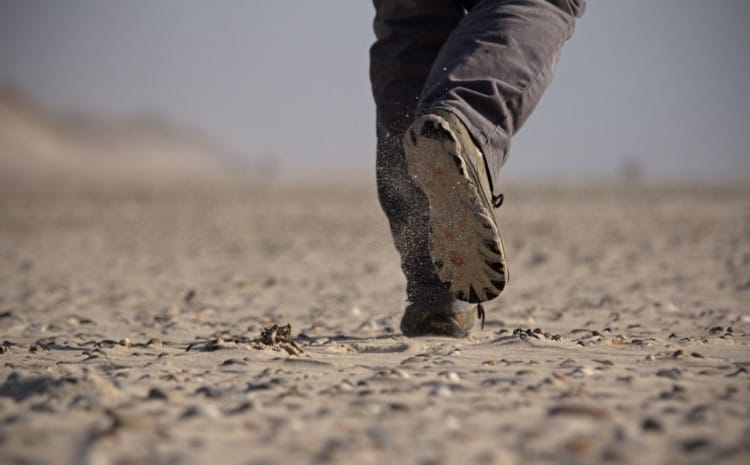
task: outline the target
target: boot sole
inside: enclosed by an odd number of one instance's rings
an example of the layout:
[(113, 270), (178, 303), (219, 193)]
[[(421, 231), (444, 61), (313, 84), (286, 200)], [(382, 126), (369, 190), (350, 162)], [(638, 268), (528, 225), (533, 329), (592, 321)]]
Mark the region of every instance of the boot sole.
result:
[[(429, 215), (428, 248), (439, 278), (450, 285), (450, 289), (456, 299), (473, 303), (477, 303), (493, 299), (501, 293), (507, 281), (507, 267), (502, 239), (492, 210), (480, 196), (477, 185), (470, 177), (459, 145), (446, 122), (441, 118), (427, 115), (419, 119), (407, 133), (404, 142), (408, 173), (428, 198), (430, 208)], [(434, 138), (436, 131), (443, 130), (449, 137)]]

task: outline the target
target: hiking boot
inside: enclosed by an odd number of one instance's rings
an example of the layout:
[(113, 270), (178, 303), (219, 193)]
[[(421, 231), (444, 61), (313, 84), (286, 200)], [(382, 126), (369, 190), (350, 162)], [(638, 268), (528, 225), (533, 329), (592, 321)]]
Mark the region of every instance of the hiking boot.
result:
[[(403, 136), (408, 173), (426, 196), (429, 204), (428, 250), (440, 280), (448, 284), (450, 291), (458, 300), (475, 303), (491, 300), (499, 295), (508, 281), (508, 271), (502, 239), (492, 210), (502, 202), (502, 196), (493, 197), (484, 157), (476, 146), (463, 123), (453, 114), (444, 110), (434, 110), (417, 119)], [(435, 325), (440, 326), (442, 321), (454, 321), (454, 317), (435, 316)], [(421, 306), (411, 311), (410, 320), (418, 320)], [(465, 328), (468, 323), (456, 320), (457, 327)]]
[(481, 306), (473, 305), (450, 298), (440, 301), (426, 302), (412, 302), (408, 304), (401, 321), (400, 328), (404, 335), (408, 337), (427, 336), (445, 336), (463, 338), (468, 336), (475, 324), (478, 311), (483, 323), (484, 315)]

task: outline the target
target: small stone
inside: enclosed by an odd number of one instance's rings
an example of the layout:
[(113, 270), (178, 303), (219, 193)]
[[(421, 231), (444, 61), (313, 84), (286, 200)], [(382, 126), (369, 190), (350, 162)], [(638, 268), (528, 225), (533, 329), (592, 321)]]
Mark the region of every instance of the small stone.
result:
[(448, 380), (454, 383), (458, 383), (461, 382), (461, 378), (459, 376), (456, 372), (448, 372), (446, 376)]
[(343, 392), (348, 392), (353, 391), (355, 387), (350, 381), (345, 379), (346, 380), (344, 380), (338, 384), (336, 386), (337, 389)]
[(697, 405), (689, 410), (685, 415), (685, 422), (692, 424), (697, 424), (706, 422), (712, 413), (710, 407), (707, 405)]
[(681, 377), (681, 372), (679, 369), (675, 368), (670, 368), (672, 369), (662, 369), (658, 371), (657, 370), (656, 376), (660, 377), (664, 377), (670, 379), (675, 380)]
[(682, 442), (681, 446), (685, 452), (692, 452), (706, 447), (711, 444), (709, 440), (704, 438), (696, 438), (688, 440)]
[(577, 368), (573, 370), (572, 374), (587, 376), (591, 376), (595, 374), (597, 372), (596, 371), (593, 367), (589, 366), (583, 366)]
[(117, 343), (122, 346), (129, 347), (131, 346), (131, 341), (127, 338), (123, 338)]
[(589, 417), (593, 419), (602, 420), (609, 418), (609, 411), (604, 408), (591, 405), (575, 404), (563, 404), (549, 408), (547, 412), (548, 416), (568, 416)]
[(396, 368), (391, 370), (392, 373), (399, 378), (408, 379), (412, 376), (409, 373), (403, 370)]
[(151, 388), (149, 391), (147, 398), (153, 400), (165, 400), (169, 397), (168, 396), (166, 392), (158, 388)]
[(159, 338), (152, 338), (146, 343), (148, 346), (157, 347), (162, 347), (163, 345), (163, 341)]
[(219, 398), (223, 395), (222, 391), (217, 388), (210, 386), (206, 385), (200, 387), (195, 390), (195, 394), (199, 394), (209, 398)]
[(241, 414), (245, 412), (258, 409), (258, 404), (253, 400), (247, 400), (227, 411), (227, 414), (232, 415)]
[(649, 417), (642, 422), (641, 426), (644, 431), (657, 432), (662, 432), (663, 428), (662, 423), (657, 420), (653, 418)]
[(671, 391), (661, 391), (659, 398), (665, 400), (672, 399), (681, 398), (686, 391), (684, 387), (677, 385), (673, 385)]
[(193, 405), (186, 408), (181, 415), (182, 419), (194, 418), (195, 417), (200, 417), (216, 419), (220, 418), (222, 415), (220, 411), (214, 406), (210, 404), (204, 405)]
[(428, 361), (428, 356), (424, 355), (416, 355), (407, 358), (403, 360), (400, 364), (403, 365), (414, 364), (423, 363)]
[(439, 397), (450, 397), (452, 394), (450, 387), (446, 385), (441, 383), (441, 384), (436, 385), (431, 392), (431, 395)]

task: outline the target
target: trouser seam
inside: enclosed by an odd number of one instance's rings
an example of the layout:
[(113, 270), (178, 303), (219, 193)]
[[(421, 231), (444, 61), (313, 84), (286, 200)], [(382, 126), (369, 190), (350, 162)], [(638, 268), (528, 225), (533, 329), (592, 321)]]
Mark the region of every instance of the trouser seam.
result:
[(561, 52), (562, 46), (571, 35), (574, 24), (572, 21), (560, 39), (556, 42), (552, 52), (545, 60), (543, 65), (525, 88), (522, 93), (518, 98), (519, 100), (527, 95), (530, 90), (547, 68), (551, 61), (558, 57)]
[[(546, 70), (551, 62), (559, 55), (563, 44), (569, 38), (575, 23), (571, 23), (565, 31), (560, 39), (556, 42), (552, 52), (544, 61), (543, 64), (535, 75), (523, 89), (521, 93), (513, 99), (504, 100), (502, 104), (507, 109), (509, 103), (515, 103), (517, 106), (524, 99)], [(497, 124), (493, 129), (485, 141), (487, 145), (491, 145), (491, 142), (495, 137), (498, 132), (504, 129), (501, 124)], [(515, 122), (513, 122), (512, 134), (508, 134), (508, 141), (515, 132)], [(502, 157), (503, 161), (507, 152), (505, 147)]]

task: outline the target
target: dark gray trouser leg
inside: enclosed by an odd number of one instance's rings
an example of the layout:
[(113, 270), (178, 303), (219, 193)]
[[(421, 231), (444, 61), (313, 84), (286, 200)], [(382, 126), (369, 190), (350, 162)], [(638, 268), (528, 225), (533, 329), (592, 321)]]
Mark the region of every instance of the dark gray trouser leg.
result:
[(458, 2), (442, 0), (405, 1), (401, 0), (375, 0), (376, 15), (374, 28), (377, 40), (370, 50), (370, 69), (372, 88), (377, 108), (377, 184), (380, 203), (389, 221), (395, 246), (401, 257), (402, 268), (407, 279), (407, 297), (412, 301), (447, 298), (447, 287), (438, 279), (427, 249), (427, 237), (428, 207), (426, 198), (409, 177), (406, 169), (401, 136), (414, 119), (419, 97), (423, 90), (426, 79), (441, 48), (464, 15), (463, 7)]
[(377, 180), (380, 202), (390, 222), (394, 243), (401, 256), (403, 269), (407, 279), (407, 294), (411, 300), (431, 289), (446, 289), (438, 279), (427, 250), (427, 204), (424, 196), (408, 177), (401, 142), (402, 134), (420, 110), (435, 107), (447, 108), (461, 118), (487, 157), (490, 176), (495, 178), (506, 157), (511, 136), (529, 116), (550, 80), (563, 42), (572, 34), (574, 17), (583, 13), (583, 0), (467, 0), (463, 2), (446, 0), (374, 0), (376, 11), (374, 26), (377, 39), (370, 52), (371, 63), (370, 74), (377, 111)]
[[(421, 96), (418, 112), (434, 108), (445, 108), (460, 117), (486, 157), (491, 180), (497, 178), (501, 167), (506, 160), (512, 136), (528, 118), (551, 81), (563, 44), (573, 33), (575, 18), (583, 14), (585, 7), (584, 0), (483, 0), (472, 7), (443, 46), (431, 69)], [(494, 194), (498, 194), (497, 183), (493, 183)]]

